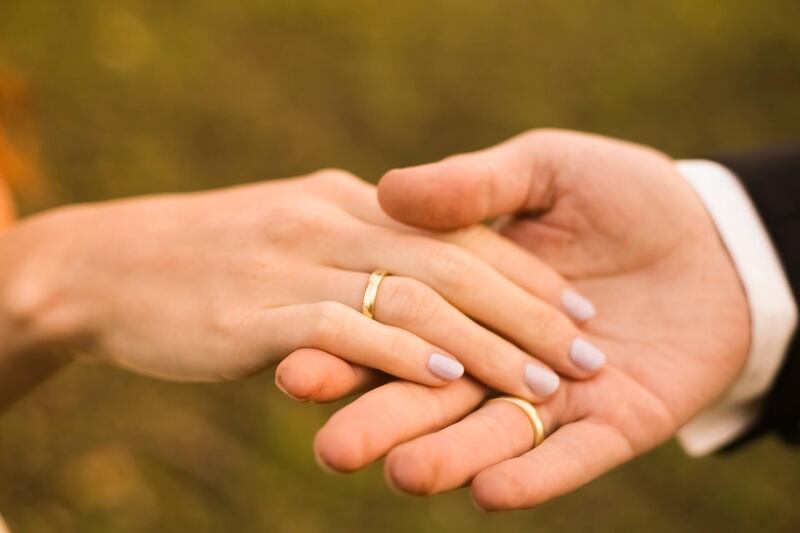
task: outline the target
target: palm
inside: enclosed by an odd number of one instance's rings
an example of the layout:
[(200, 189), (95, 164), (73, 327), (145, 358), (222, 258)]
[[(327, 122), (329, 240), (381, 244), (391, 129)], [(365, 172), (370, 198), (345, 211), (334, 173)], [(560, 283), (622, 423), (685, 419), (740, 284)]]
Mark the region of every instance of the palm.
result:
[(743, 364), (749, 340), (746, 302), (733, 267), (702, 205), (668, 161), (654, 153), (617, 146), (607, 167), (573, 165), (573, 172), (559, 176), (565, 192), (553, 209), (539, 217), (517, 217), (501, 227), (501, 231), (526, 248), (538, 254), (571, 279), (580, 290), (594, 301), (600, 312), (587, 326), (588, 332), (609, 356), (610, 367), (593, 381), (572, 383), (567, 405), (568, 418), (586, 416), (613, 427), (638, 451), (652, 446), (669, 435), (722, 391)]
[[(530, 422), (514, 406), (495, 404), (477, 408), (487, 392), (466, 379), (438, 391), (398, 382), (373, 390), (335, 415), (317, 437), (317, 450), (329, 465), (345, 469), (356, 469), (390, 450), (386, 465), (388, 477), (405, 490), (419, 494), (449, 490), (471, 480), (474, 497), (483, 506), (495, 509), (531, 506), (572, 489), (661, 442), (723, 391), (743, 364), (749, 341), (748, 307), (733, 266), (703, 205), (666, 156), (647, 148), (591, 135), (547, 131), (527, 133), (492, 148), (386, 174), (379, 185), (379, 199), (384, 210), (395, 219), (413, 226), (442, 230), (464, 227), (489, 218), (514, 214), (502, 220), (497, 230), (562, 273), (597, 306), (597, 315), (584, 325), (587, 336), (608, 355), (608, 365), (595, 377), (585, 381), (565, 381), (561, 389), (538, 409), (551, 435), (532, 451)], [(394, 413), (391, 423), (378, 422), (385, 412)]]

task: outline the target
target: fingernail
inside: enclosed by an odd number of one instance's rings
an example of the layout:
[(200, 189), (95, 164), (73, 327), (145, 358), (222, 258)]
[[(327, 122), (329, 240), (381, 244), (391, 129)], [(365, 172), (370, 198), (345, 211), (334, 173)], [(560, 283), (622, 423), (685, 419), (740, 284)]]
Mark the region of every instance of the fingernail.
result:
[(308, 402), (307, 399), (300, 398), (293, 395), (287, 391), (281, 382), (278, 376), (276, 374), (275, 380), (275, 384), (278, 389), (284, 394), (290, 398), (296, 401), (301, 402)]
[(389, 488), (393, 492), (398, 495), (405, 496), (408, 494), (402, 492), (396, 484), (392, 475), (386, 470), (384, 470), (384, 478), (386, 483)]
[(562, 293), (561, 298), (563, 309), (571, 316), (577, 320), (584, 321), (593, 317), (596, 313), (594, 305), (586, 298), (572, 288), (566, 288)]
[(587, 340), (579, 337), (572, 342), (570, 349), (570, 357), (574, 364), (588, 371), (595, 371), (602, 367), (605, 363), (606, 357), (604, 353)]
[(324, 471), (329, 474), (336, 475), (340, 475), (343, 473), (334, 469), (325, 462), (318, 453), (316, 449), (313, 450), (315, 460), (319, 467)]
[(434, 374), (445, 380), (452, 381), (459, 378), (463, 375), (464, 371), (463, 365), (451, 357), (437, 353), (433, 353), (429, 358), (428, 367)]
[(489, 511), (481, 506), (473, 496), (471, 499), (473, 505), (476, 510), (489, 515)]
[(524, 378), (527, 385), (536, 395), (544, 397), (548, 396), (554, 393), (559, 386), (559, 379), (557, 375), (551, 371), (529, 362), (525, 367), (524, 374)]

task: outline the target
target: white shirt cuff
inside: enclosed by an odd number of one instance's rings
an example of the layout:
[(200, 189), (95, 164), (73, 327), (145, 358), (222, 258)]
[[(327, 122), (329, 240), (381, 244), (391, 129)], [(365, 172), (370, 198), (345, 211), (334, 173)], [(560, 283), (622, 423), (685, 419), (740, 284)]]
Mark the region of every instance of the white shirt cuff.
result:
[(678, 432), (678, 440), (689, 455), (697, 456), (710, 453), (732, 441), (746, 431), (758, 416), (761, 399), (774, 381), (797, 325), (797, 305), (777, 254), (758, 214), (742, 184), (728, 169), (714, 162), (702, 160), (677, 161), (676, 167), (701, 199), (712, 218), (740, 276), (749, 303), (751, 323), (751, 342), (746, 363), (740, 374), (721, 399), (699, 413)]

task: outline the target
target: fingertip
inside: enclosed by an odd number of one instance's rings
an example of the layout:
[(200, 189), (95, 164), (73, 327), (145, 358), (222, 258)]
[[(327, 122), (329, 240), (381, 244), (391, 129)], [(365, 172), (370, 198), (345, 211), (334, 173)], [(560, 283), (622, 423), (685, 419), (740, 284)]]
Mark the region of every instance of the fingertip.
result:
[(276, 371), (276, 374), (274, 382), (277, 388), (286, 396), (293, 400), (300, 402), (307, 402), (308, 400), (297, 396), (291, 393), (281, 382)]
[[(482, 511), (491, 512), (519, 508), (523, 506), (519, 496), (524, 494), (524, 489), (516, 478), (505, 473), (491, 470), (482, 472), (476, 475), (471, 484), (471, 489), (473, 504)], [(523, 505), (528, 507), (533, 505)]]
[(439, 230), (449, 230), (465, 226), (480, 221), (483, 217), (475, 213), (475, 204), (479, 201), (472, 181), (459, 179), (463, 177), (460, 173), (451, 169), (448, 161), (390, 170), (379, 181), (377, 190), (379, 203), (384, 211), (396, 220), (413, 226)]
[(563, 310), (576, 321), (581, 322), (585, 322), (592, 318), (596, 315), (596, 308), (590, 300), (574, 289), (567, 287), (561, 292), (561, 302)]
[(607, 358), (605, 354), (597, 347), (589, 341), (582, 337), (577, 337), (571, 342), (569, 350), (569, 356), (572, 363), (584, 373), (588, 372), (590, 378), (605, 366)]
[(371, 377), (362, 367), (355, 366), (335, 356), (316, 349), (305, 348), (293, 352), (278, 365), (275, 374), (275, 382), (277, 387), (288, 396), (299, 401), (325, 402), (339, 399), (347, 395), (368, 382)]
[(438, 353), (434, 353), (429, 356), (428, 363), (429, 370), (441, 381), (440, 386), (446, 385), (462, 377), (464, 373), (464, 367), (459, 361), (452, 357)]
[(274, 381), (277, 388), (287, 396), (294, 400), (307, 403), (310, 386), (307, 379), (299, 377), (298, 373), (291, 363), (284, 360), (276, 368)]
[(362, 447), (354, 443), (352, 433), (346, 426), (332, 426), (328, 423), (319, 430), (315, 437), (313, 446), (315, 458), (320, 467), (330, 473), (346, 473), (353, 472), (363, 467), (365, 463)]
[(388, 455), (383, 468), (384, 479), (389, 489), (396, 494), (401, 495), (407, 495), (408, 493), (401, 489), (396, 482), (393, 474), (390, 470), (389, 465), (389, 459)]
[(346, 471), (342, 471), (335, 469), (331, 466), (328, 463), (319, 453), (314, 446), (314, 457), (315, 461), (320, 468), (325, 472), (332, 475), (339, 475), (347, 473)]
[(551, 396), (557, 391), (560, 386), (560, 379), (557, 374), (549, 369), (534, 363), (527, 363), (524, 370), (524, 378), (527, 385), (532, 392), (536, 395), (538, 400), (544, 400)]
[(395, 490), (406, 494), (419, 495), (429, 495), (434, 493), (434, 485), (436, 477), (436, 462), (429, 457), (422, 457), (411, 448), (404, 446), (400, 446), (388, 453), (384, 466), (384, 473), (388, 484)]
[(338, 376), (332, 375), (323, 368), (312, 365), (309, 361), (298, 358), (293, 360), (286, 360), (276, 369), (275, 380), (276, 386), (288, 396), (298, 401), (305, 402), (311, 401), (320, 402), (338, 398), (340, 395), (335, 387)]
[(486, 482), (480, 472), (473, 480), (471, 487), (471, 492), (473, 504), (481, 511), (488, 512), (498, 510), (502, 508), (499, 504), (499, 494), (497, 484), (490, 481)]
[(393, 218), (401, 222), (417, 225), (426, 218), (418, 210), (410, 207), (428, 196), (427, 190), (428, 186), (423, 180), (415, 180), (418, 167), (392, 169), (385, 173), (379, 181), (377, 188), (378, 201), (382, 209)]
[(475, 509), (483, 513), (490, 513), (491, 511), (482, 507), (480, 503), (476, 500), (474, 494), (473, 494), (471, 498), (471, 501)]

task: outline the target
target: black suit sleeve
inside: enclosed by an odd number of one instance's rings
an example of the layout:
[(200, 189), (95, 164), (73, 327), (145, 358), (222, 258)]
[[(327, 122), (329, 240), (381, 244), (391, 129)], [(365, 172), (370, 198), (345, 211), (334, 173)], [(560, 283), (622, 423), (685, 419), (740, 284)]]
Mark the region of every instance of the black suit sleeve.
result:
[[(781, 260), (796, 301), (800, 300), (800, 211), (800, 144), (773, 148), (748, 154), (715, 158), (739, 177), (751, 198), (764, 223)], [(800, 335), (795, 335), (775, 383), (767, 395), (759, 421), (748, 435), (733, 445), (735, 447), (759, 435), (775, 432), (792, 443), (800, 444)]]

